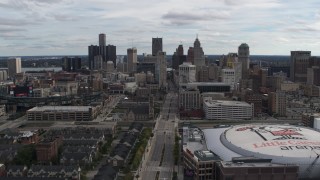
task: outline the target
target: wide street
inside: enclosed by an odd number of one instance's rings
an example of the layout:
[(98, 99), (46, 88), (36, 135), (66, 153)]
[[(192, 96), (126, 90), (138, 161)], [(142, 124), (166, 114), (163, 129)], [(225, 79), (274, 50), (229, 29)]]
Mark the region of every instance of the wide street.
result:
[(176, 117), (178, 96), (174, 92), (169, 92), (166, 96), (166, 98), (162, 107), (159, 118), (156, 121), (156, 125), (154, 131), (154, 137), (151, 143), (150, 153), (148, 157), (142, 164), (140, 173), (141, 179), (146, 179), (151, 180), (156, 178), (157, 171), (159, 174), (159, 179), (171, 179), (174, 169), (174, 161), (173, 154), (175, 134), (175, 128), (178, 122)]

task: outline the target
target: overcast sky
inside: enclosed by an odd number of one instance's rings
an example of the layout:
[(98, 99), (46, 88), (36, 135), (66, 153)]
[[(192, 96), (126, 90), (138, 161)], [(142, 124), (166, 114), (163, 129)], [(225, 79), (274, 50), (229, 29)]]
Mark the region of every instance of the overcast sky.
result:
[(98, 44), (98, 33), (105, 33), (107, 37), (107, 44), (117, 45), (117, 54), (126, 54), (126, 49), (133, 46), (138, 48), (138, 54), (151, 53), (151, 37), (162, 37), (164, 51), (171, 55), (181, 42), (186, 52), (189, 46), (192, 46), (197, 34), (204, 50), (205, 54), (226, 54), (230, 52), (237, 52), (237, 47), (244, 42), (250, 46), (251, 54), (260, 55), (289, 55), (291, 50), (311, 50), (313, 55), (320, 55), (320, 0), (160, 0), (34, 0), (0, 0), (0, 56), (47, 55), (88, 55), (87, 46), (93, 44)]

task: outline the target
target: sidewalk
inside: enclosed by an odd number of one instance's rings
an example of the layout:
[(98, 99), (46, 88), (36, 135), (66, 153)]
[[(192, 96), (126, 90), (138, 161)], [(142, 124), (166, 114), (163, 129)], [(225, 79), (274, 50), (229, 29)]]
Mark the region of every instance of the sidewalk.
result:
[(156, 140), (156, 133), (155, 129), (156, 130), (158, 126), (158, 120), (162, 119), (161, 118), (161, 115), (157, 118), (155, 127), (152, 133), (155, 135), (149, 139), (145, 150), (143, 155), (142, 160), (138, 169), (136, 172), (134, 178), (137, 175), (139, 175), (139, 180), (142, 180), (142, 174), (146, 169), (146, 165), (147, 163), (151, 152), (153, 152), (154, 145)]

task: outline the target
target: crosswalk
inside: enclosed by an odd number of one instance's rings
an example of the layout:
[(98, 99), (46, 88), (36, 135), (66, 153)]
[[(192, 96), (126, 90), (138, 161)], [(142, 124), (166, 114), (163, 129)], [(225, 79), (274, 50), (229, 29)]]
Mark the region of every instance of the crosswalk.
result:
[(168, 167), (169, 166), (164, 167), (154, 166), (147, 166), (142, 170), (145, 171), (150, 171), (148, 172), (153, 171), (158, 172), (156, 171), (165, 172), (172, 172), (172, 168)]

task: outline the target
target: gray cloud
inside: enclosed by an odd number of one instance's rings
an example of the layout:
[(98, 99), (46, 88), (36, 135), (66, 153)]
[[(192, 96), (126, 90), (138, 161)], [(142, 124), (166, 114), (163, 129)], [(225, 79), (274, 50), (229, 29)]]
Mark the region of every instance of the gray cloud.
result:
[(53, 18), (58, 21), (76, 21), (80, 19), (80, 17), (73, 16), (71, 15), (60, 14), (57, 14), (53, 15)]
[(50, 4), (59, 3), (63, 1), (64, 0), (27, 0), (30, 1), (38, 3), (43, 3)]
[(161, 19), (167, 20), (171, 23), (169, 24), (178, 25), (184, 25), (191, 24), (195, 22), (201, 21), (205, 21), (222, 20), (227, 19), (230, 17), (229, 13), (225, 12), (220, 12), (201, 14), (183, 13), (169, 12), (161, 17), (163, 18)]
[(30, 22), (24, 19), (17, 19), (1, 18), (0, 16), (0, 25), (15, 26), (23, 26), (33, 24), (37, 24), (39, 23), (31, 22)]
[(0, 27), (0, 33), (16, 32), (27, 31), (24, 29), (16, 28), (6, 27)]
[(316, 32), (320, 30), (317, 29), (312, 27), (308, 27), (307, 26), (303, 27), (293, 27), (285, 28), (284, 31), (287, 32)]
[(258, 7), (265, 8), (274, 7), (280, 5), (278, 0), (253, 0), (255, 1), (249, 0), (224, 0), (224, 2), (226, 5), (233, 6), (245, 6)]

